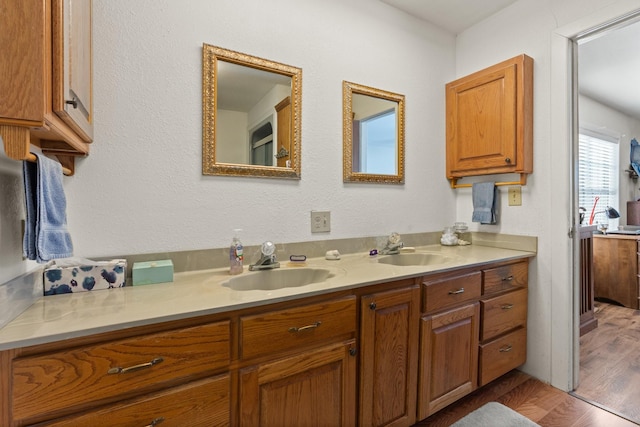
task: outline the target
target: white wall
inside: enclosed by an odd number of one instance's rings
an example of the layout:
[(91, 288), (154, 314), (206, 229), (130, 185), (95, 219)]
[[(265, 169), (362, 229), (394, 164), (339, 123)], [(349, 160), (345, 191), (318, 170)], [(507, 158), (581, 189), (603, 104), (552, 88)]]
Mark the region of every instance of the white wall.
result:
[(216, 113), (217, 114), (216, 135), (216, 161), (224, 163), (249, 163), (248, 132), (248, 113), (218, 109)]
[[(562, 389), (571, 389), (572, 348), (575, 308), (572, 303), (576, 291), (573, 287), (571, 240), (567, 236), (572, 223), (570, 189), (570, 98), (569, 94), (570, 56), (567, 51), (568, 37), (634, 9), (640, 8), (640, 2), (632, 0), (520, 0), (459, 35), (456, 44), (456, 78), (525, 52), (534, 59), (534, 171), (523, 190), (522, 207), (507, 207), (507, 191), (501, 191), (501, 222), (494, 226), (474, 226), (483, 231), (538, 235), (538, 255), (531, 265), (530, 275), (528, 331), (528, 360), (525, 371)], [(457, 192), (456, 209), (458, 220), (465, 220), (472, 208), (471, 193), (463, 190)]]
[(579, 119), (582, 127), (583, 122), (588, 129), (619, 138), (619, 163), (620, 167), (619, 180), (619, 206), (615, 206), (621, 216), (619, 224), (626, 225), (626, 201), (636, 201), (640, 194), (639, 187), (640, 183), (629, 178), (629, 174), (624, 171), (629, 168), (630, 158), (630, 139), (635, 138), (640, 138), (640, 121), (585, 96), (579, 96)]
[[(189, 0), (93, 0), (95, 125), (90, 157), (77, 161), (76, 176), (64, 179), (68, 203), (68, 221), (77, 255), (87, 257), (224, 247), (230, 243), (233, 228), (243, 228), (243, 243), (253, 246), (267, 239), (284, 242), (385, 235), (393, 231), (403, 233), (439, 230), (450, 224), (455, 208), (455, 193), (448, 188), (444, 170), (444, 83), (454, 76), (454, 37), (376, 0)], [(303, 68), (301, 181), (207, 176), (201, 175), (202, 115), (202, 46), (203, 42)], [(342, 80), (354, 82), (406, 95), (406, 179), (404, 185), (344, 184), (342, 178)], [(21, 248), (14, 235), (9, 243), (0, 245), (0, 257), (10, 257), (10, 266), (0, 272), (0, 284), (32, 266), (20, 259)], [(330, 210), (332, 215), (332, 232), (325, 234), (310, 234), (310, 210)], [(19, 212), (0, 207), (0, 232), (19, 229)], [(19, 164), (15, 161), (14, 172), (19, 177)], [(6, 192), (15, 193), (15, 184)]]

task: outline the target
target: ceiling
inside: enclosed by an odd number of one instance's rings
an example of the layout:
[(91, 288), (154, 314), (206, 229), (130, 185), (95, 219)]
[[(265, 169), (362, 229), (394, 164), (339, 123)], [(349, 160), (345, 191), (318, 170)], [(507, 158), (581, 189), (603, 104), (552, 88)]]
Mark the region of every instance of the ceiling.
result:
[[(580, 92), (601, 103), (609, 106), (629, 116), (640, 119), (640, 40), (640, 21), (633, 24), (611, 30), (580, 45), (579, 52), (579, 86)], [(379, 0), (409, 14), (429, 22), (454, 34), (458, 34), (502, 9), (508, 7), (518, 0)]]
[(518, 0), (381, 0), (381, 1), (404, 11), (409, 14), (430, 22), (452, 33), (457, 34), (469, 27), (517, 1)]

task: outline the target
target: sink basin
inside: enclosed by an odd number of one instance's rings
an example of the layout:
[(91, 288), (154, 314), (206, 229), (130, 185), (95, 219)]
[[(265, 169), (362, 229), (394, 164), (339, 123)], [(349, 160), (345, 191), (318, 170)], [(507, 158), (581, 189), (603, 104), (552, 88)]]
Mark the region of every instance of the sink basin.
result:
[(451, 258), (437, 253), (409, 253), (405, 254), (399, 254), (386, 256), (382, 257), (377, 260), (378, 263), (400, 266), (422, 266), (440, 264), (451, 260)]
[(330, 270), (318, 268), (294, 268), (290, 269), (278, 269), (266, 270), (248, 273), (231, 278), (222, 285), (238, 291), (257, 290), (275, 290), (285, 288), (298, 287), (314, 283), (322, 282), (333, 276)]

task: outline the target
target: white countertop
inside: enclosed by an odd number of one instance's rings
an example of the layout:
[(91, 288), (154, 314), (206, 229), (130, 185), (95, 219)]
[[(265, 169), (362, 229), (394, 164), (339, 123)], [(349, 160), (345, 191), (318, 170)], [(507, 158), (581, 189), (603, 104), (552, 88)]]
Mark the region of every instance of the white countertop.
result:
[[(336, 261), (314, 258), (307, 260), (306, 267), (331, 269), (333, 276), (319, 283), (268, 291), (264, 290), (236, 291), (223, 284), (230, 279), (227, 268), (195, 271), (174, 274), (174, 282), (49, 296), (42, 297), (20, 315), (0, 330), (0, 350), (22, 347), (132, 327), (228, 311), (390, 281), (419, 276), (428, 273), (505, 260), (533, 257), (535, 252), (506, 249), (477, 245), (448, 247), (437, 245), (418, 247), (416, 252), (439, 252), (450, 258), (444, 263), (427, 266), (397, 266), (378, 263), (376, 257), (371, 257), (367, 254), (349, 254)], [(246, 265), (243, 275), (261, 275), (269, 272), (249, 272)], [(301, 268), (287, 266), (287, 261), (281, 262), (281, 269)]]

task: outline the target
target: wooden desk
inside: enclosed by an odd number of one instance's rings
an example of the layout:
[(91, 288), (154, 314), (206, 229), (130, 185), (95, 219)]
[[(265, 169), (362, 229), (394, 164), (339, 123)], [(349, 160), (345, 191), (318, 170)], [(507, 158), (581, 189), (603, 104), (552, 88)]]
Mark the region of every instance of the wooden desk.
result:
[(596, 229), (596, 226), (580, 226), (579, 232), (580, 240), (580, 336), (596, 328), (598, 323), (595, 317), (594, 306), (594, 279), (593, 256), (593, 233)]
[(616, 302), (633, 309), (639, 309), (639, 273), (638, 264), (640, 236), (634, 235), (620, 235), (610, 234), (606, 235), (594, 234), (593, 239), (594, 290), (596, 298), (605, 298)]

